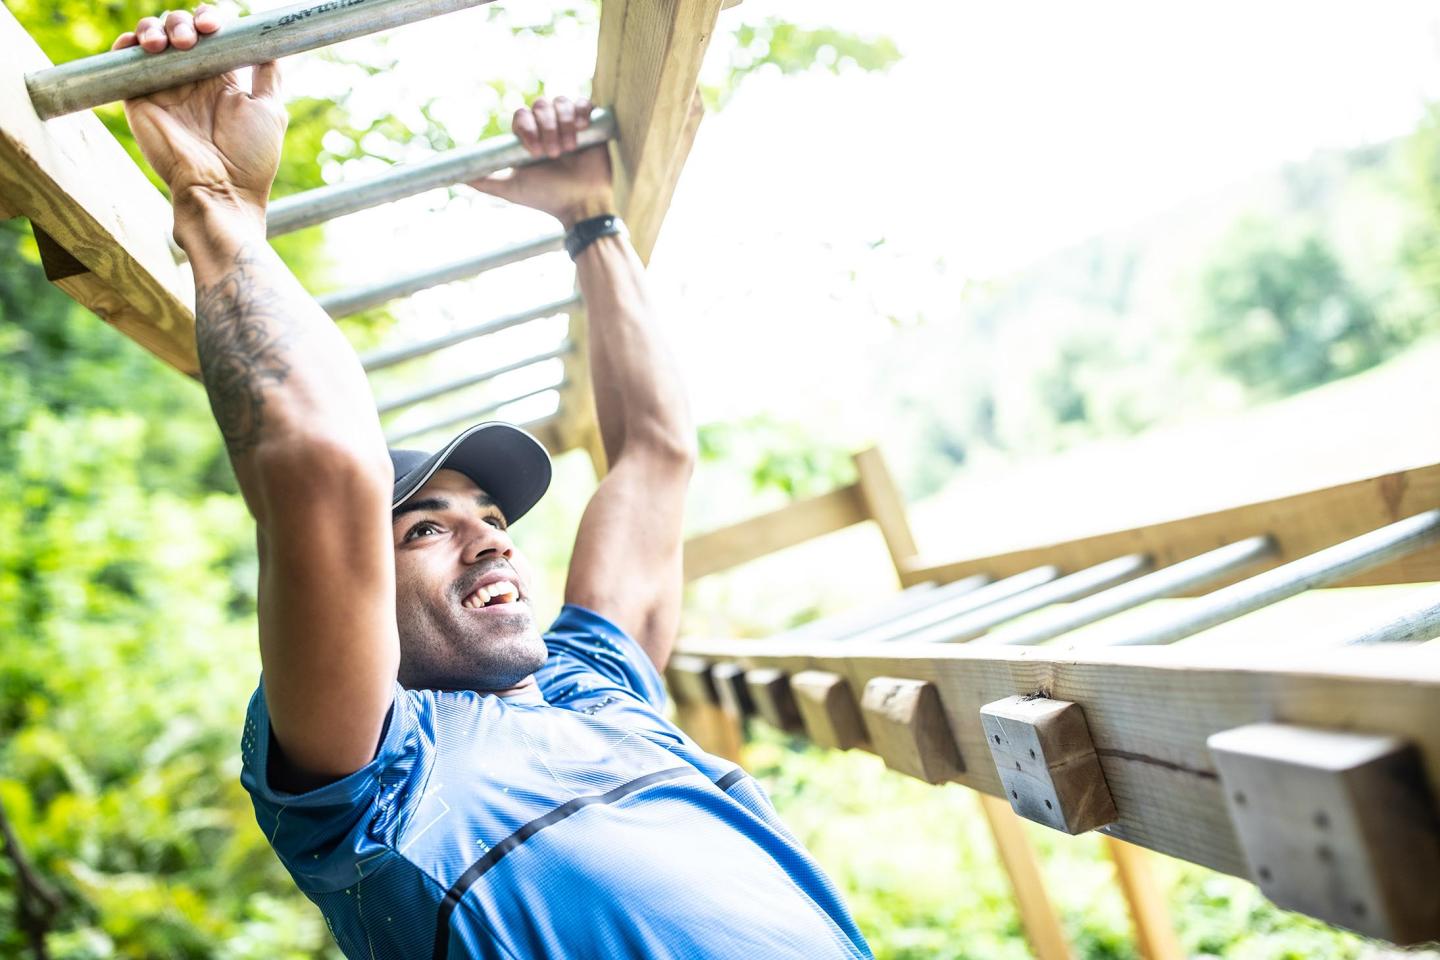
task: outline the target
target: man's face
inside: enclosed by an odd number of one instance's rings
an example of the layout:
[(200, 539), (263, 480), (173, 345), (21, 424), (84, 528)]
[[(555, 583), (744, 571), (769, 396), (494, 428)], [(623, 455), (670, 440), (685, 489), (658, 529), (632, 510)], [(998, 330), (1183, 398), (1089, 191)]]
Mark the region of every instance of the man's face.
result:
[(406, 687), (500, 692), (514, 687), (542, 666), (547, 652), (530, 607), (529, 572), (510, 540), (502, 511), (466, 475), (443, 468), (394, 511), (393, 526), (397, 582), (396, 602), (401, 652), (399, 679)]

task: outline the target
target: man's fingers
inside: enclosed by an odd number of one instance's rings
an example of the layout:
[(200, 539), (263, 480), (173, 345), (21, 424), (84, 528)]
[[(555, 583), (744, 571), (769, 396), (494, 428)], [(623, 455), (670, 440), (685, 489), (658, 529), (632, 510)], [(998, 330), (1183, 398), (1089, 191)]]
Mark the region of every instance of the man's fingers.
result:
[(198, 35), (194, 27), (192, 14), (186, 11), (173, 11), (167, 14), (164, 24), (165, 31), (171, 45), (178, 49), (184, 50), (193, 48), (198, 39)]
[(552, 103), (556, 114), (559, 144), (563, 152), (572, 152), (577, 148), (576, 127), (576, 108), (574, 103), (564, 96), (557, 96)]
[(161, 22), (155, 17), (145, 17), (137, 22), (135, 32), (140, 46), (149, 53), (159, 53), (168, 47), (168, 40)]
[(518, 108), (515, 113), (512, 120), (512, 131), (518, 138), (532, 156), (539, 156), (542, 152), (538, 129), (535, 118), (531, 110), (527, 108)]
[(515, 178), (515, 170), (510, 170), (491, 175), (485, 178), (470, 182), (470, 186), (478, 190), (503, 199), (510, 199), (514, 196)]
[(587, 98), (580, 98), (575, 103), (576, 126), (578, 130), (585, 130), (591, 125), (591, 114), (594, 108), (592, 102)]
[(132, 30), (119, 35), (113, 43), (111, 49), (116, 50), (128, 48), (136, 45), (138, 42), (136, 35)]
[(276, 60), (254, 66), (251, 82), (251, 94), (258, 99), (269, 99), (278, 100), (280, 96), (281, 84), (281, 76), (279, 64)]
[(209, 34), (220, 30), (223, 25), (223, 18), (218, 11), (207, 4), (201, 4), (195, 8), (194, 17), (194, 25), (199, 34)]
[(531, 111), (534, 115), (539, 132), (539, 138), (545, 155), (552, 158), (560, 155), (560, 141), (555, 110), (553, 104), (545, 98), (537, 98), (531, 106)]

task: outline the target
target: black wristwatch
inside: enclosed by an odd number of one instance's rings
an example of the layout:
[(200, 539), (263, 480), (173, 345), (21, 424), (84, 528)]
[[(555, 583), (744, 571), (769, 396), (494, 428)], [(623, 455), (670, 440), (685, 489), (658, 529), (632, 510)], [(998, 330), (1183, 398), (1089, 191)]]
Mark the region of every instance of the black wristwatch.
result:
[(589, 246), (601, 237), (624, 234), (624, 225), (617, 214), (605, 214), (578, 221), (567, 233), (565, 239), (565, 248), (573, 262)]

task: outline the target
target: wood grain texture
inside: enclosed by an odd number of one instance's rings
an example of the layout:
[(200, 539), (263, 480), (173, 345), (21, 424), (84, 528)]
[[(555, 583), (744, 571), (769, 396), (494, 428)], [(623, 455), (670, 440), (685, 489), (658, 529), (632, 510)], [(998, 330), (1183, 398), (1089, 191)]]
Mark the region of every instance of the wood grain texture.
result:
[(647, 259), (667, 206), (698, 118), (692, 115), (700, 65), (714, 30), (721, 0), (608, 0), (602, 6), (592, 100), (614, 110), (619, 135), (611, 144), (617, 203), (643, 259)]
[(1056, 912), (1047, 892), (1036, 855), (1020, 820), (1003, 800), (980, 793), (977, 798), (996, 844), (997, 852), (1012, 885), (1023, 930), (1037, 960), (1070, 960), (1071, 954)]
[(87, 111), (43, 123), (35, 114), (23, 81), (24, 73), (53, 65), (7, 9), (0, 9), (0, 205), (8, 213), (26, 217), (53, 243), (85, 268), (56, 280), (62, 290), (172, 366), (191, 376), (198, 375), (194, 335), (194, 284), (188, 267), (177, 264), (169, 246), (173, 220), (170, 205), (146, 178), (95, 115)]
[[(1001, 554), (928, 564), (911, 562), (901, 574), (905, 585), (931, 580), (944, 582), (983, 572), (997, 579), (1043, 564), (1056, 564), (1066, 571), (1079, 570), (1125, 554), (1149, 554), (1156, 569), (1246, 538), (1268, 534), (1274, 536), (1278, 550), (1263, 563), (1189, 593), (1193, 596), (1227, 584), (1440, 505), (1440, 465), (1431, 465), (1266, 501), (1239, 505), (1230, 509), (1059, 543), (1035, 545)], [(1358, 575), (1338, 586), (1440, 581), (1440, 547), (1431, 547)]]
[(758, 716), (779, 730), (791, 733), (800, 733), (805, 730), (786, 672), (771, 668), (747, 669), (745, 676), (748, 690)]
[(877, 523), (897, 571), (902, 570), (919, 552), (908, 519), (904, 501), (879, 448), (871, 447), (854, 454), (852, 458), (856, 468), (860, 492), (868, 513)]
[(1253, 878), (1275, 903), (1372, 936), (1407, 945), (1440, 938), (1440, 816), (1416, 748), (1404, 738), (1262, 722), (1218, 733), (1208, 740)]
[(1017, 815), (1072, 835), (1087, 832), (1115, 821), (1115, 806), (1089, 734), (1082, 708), (1076, 703), (1035, 696), (1011, 696), (981, 707), (982, 727), (1002, 785)]
[(857, 484), (811, 498), (795, 501), (775, 511), (754, 517), (736, 524), (690, 538), (684, 545), (684, 575), (686, 582), (731, 568), (777, 551), (860, 522), (868, 518)]
[(1153, 874), (1152, 865), (1153, 853), (1107, 835), (1103, 840), (1104, 846), (1115, 867), (1117, 879), (1131, 918), (1137, 951), (1143, 960), (1186, 960), (1186, 955), (1179, 942), (1171, 915), (1163, 893)]
[(791, 677), (791, 686), (806, 734), (816, 745), (830, 749), (849, 749), (866, 744), (866, 732), (855, 696), (844, 676), (824, 671), (802, 671)]
[(872, 749), (883, 759), (889, 768), (932, 784), (939, 784), (955, 778), (965, 767), (948, 724), (937, 688), (931, 683), (892, 677), (874, 677), (865, 685), (861, 703), (861, 711)]
[(1081, 704), (1119, 818), (1101, 832), (1239, 877), (1249, 875), (1205, 740), (1214, 733), (1245, 724), (1280, 719), (1290, 723), (1347, 728), (1402, 737), (1416, 744), (1431, 782), (1440, 782), (1440, 660), (1424, 648), (1345, 648), (1295, 661), (1293, 654), (1257, 646), (1242, 664), (1231, 653), (1194, 648), (1152, 649), (1101, 649), (1082, 653), (996, 647), (802, 643), (780, 645), (754, 641), (689, 641), (682, 645), (686, 653), (792, 673), (815, 668), (845, 675), (853, 689), (862, 689), (874, 677), (899, 677), (934, 683), (961, 754), (971, 762), (953, 780), (995, 796), (1003, 793), (994, 765), (974, 760), (987, 755), (979, 708), (1007, 696), (1037, 694)]

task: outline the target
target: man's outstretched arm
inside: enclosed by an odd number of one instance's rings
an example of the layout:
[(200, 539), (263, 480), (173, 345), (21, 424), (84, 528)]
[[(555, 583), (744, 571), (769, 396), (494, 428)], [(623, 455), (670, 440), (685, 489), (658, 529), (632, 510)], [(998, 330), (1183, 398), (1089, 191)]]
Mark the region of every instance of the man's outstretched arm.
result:
[[(126, 102), (127, 117), (148, 160), (169, 186), (175, 211), (175, 235), (193, 266), (196, 285), (196, 335), (202, 377), (246, 503), (257, 521), (260, 565), (259, 625), (267, 704), (287, 786), (306, 786), (347, 774), (372, 759), (392, 696), (399, 655), (394, 609), (393, 550), (389, 518), (392, 470), (364, 374), (347, 342), (265, 242), (265, 208), (286, 124), (275, 64), (256, 67), (250, 93), (243, 90), (232, 73)], [(146, 17), (114, 46), (140, 46), (152, 53), (195, 45), (197, 34), (221, 29), (215, 14), (202, 7), (194, 14), (170, 12), (163, 23)]]
[[(589, 360), (600, 430), (610, 469), (584, 512), (571, 561), (564, 599), (604, 614), (637, 640), (662, 670), (678, 633), (682, 584), (682, 524), (685, 495), (695, 462), (695, 437), (679, 372), (659, 333), (641, 262), (627, 240), (613, 235), (596, 240), (578, 258), (577, 267), (589, 325)], [(479, 181), (479, 189), (553, 213), (568, 230), (577, 220), (614, 210), (608, 154), (605, 146), (558, 158), (561, 150), (575, 148), (575, 132), (588, 124), (590, 103), (557, 97), (516, 112), (512, 128), (533, 154), (557, 157), (550, 163), (524, 168), (508, 179)]]

